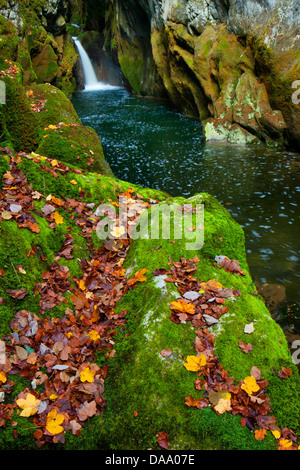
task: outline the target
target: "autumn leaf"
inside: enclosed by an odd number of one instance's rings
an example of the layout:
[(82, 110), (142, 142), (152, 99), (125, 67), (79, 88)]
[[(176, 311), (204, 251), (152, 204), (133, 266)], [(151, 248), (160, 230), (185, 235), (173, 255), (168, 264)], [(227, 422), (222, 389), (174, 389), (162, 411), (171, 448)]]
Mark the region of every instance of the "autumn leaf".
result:
[(0, 373), (0, 382), (2, 382), (2, 384), (6, 382), (7, 380), (6, 374), (2, 371)]
[(218, 290), (223, 288), (222, 284), (217, 281), (215, 280), (217, 279), (212, 279), (207, 282), (204, 282), (200, 283), (200, 287), (205, 291), (210, 291), (217, 292)]
[(279, 441), (279, 445), (278, 449), (281, 450), (285, 450), (291, 448), (293, 444), (291, 440), (286, 439), (282, 439)]
[(132, 285), (136, 283), (137, 282), (143, 282), (147, 281), (147, 277), (143, 275), (148, 271), (148, 270), (144, 268), (143, 269), (135, 273), (134, 278), (130, 279), (128, 282), (129, 285)]
[(186, 362), (184, 365), (184, 366), (187, 370), (195, 372), (199, 370), (206, 365), (206, 358), (203, 353), (198, 356), (187, 356)]
[(46, 427), (47, 430), (50, 434), (55, 435), (62, 433), (64, 429), (61, 425), (64, 421), (65, 417), (61, 414), (58, 414), (56, 409), (54, 409), (49, 412), (47, 416)]
[(231, 400), (229, 399), (225, 399), (221, 398), (218, 403), (214, 408), (219, 414), (222, 414), (226, 412), (226, 411), (230, 411), (232, 409), (231, 406)]
[(168, 438), (168, 434), (167, 434), (163, 432), (159, 432), (156, 436), (157, 437), (159, 446), (167, 450), (168, 448), (169, 442)]
[(170, 308), (173, 310), (188, 314), (195, 314), (195, 308), (193, 304), (184, 300), (185, 299), (178, 299), (178, 300), (171, 303)]
[(73, 185), (77, 185), (78, 184), (76, 180), (72, 180), (69, 182)]
[(264, 440), (264, 439), (267, 434), (267, 433), (266, 429), (262, 428), (261, 428), (257, 430), (255, 430), (255, 439), (258, 440)]
[(38, 399), (33, 395), (29, 393), (28, 393), (25, 399), (23, 398), (16, 400), (17, 405), (23, 410), (20, 415), (20, 416), (27, 417), (31, 416), (37, 413), (40, 404), (40, 400)]
[(276, 430), (272, 431), (274, 430), (271, 431), (275, 438), (278, 439), (279, 439), (281, 435), (280, 431)]
[(54, 216), (55, 223), (58, 225), (59, 225), (63, 224), (64, 220), (62, 216), (57, 212), (54, 212), (53, 216)]
[(94, 416), (96, 413), (97, 409), (95, 400), (94, 400), (90, 402), (84, 402), (82, 406), (77, 410), (77, 415), (80, 421), (84, 421), (90, 417)]
[(95, 341), (100, 338), (100, 337), (99, 333), (95, 330), (91, 330), (88, 334), (89, 337), (94, 341)]
[(127, 232), (123, 226), (117, 226), (115, 225), (110, 233), (110, 235), (114, 238), (119, 238)]
[(249, 376), (245, 378), (243, 382), (245, 382), (241, 385), (241, 389), (245, 390), (248, 395), (252, 395), (253, 392), (257, 392), (260, 388), (256, 381), (255, 377), (251, 376)]
[(88, 367), (87, 366), (80, 374), (80, 378), (81, 382), (87, 382), (91, 383), (95, 380), (94, 379), (95, 372), (93, 371)]
[(243, 352), (247, 354), (251, 351), (253, 350), (253, 345), (252, 347), (251, 343), (246, 344), (245, 342), (241, 341), (237, 344), (239, 344), (239, 346)]

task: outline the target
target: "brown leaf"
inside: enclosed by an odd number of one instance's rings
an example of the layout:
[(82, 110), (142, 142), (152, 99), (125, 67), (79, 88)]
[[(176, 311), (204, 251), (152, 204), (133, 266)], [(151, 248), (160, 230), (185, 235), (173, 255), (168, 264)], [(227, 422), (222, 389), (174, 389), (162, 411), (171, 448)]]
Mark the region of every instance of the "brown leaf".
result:
[(253, 350), (253, 345), (252, 347), (251, 343), (246, 344), (245, 342), (241, 341), (238, 343), (240, 348), (241, 348), (243, 352), (247, 354), (251, 351)]
[(83, 405), (77, 410), (77, 415), (80, 421), (84, 421), (88, 418), (95, 415), (97, 410), (96, 403), (94, 399), (93, 401), (89, 402), (85, 401)]
[(168, 434), (167, 434), (163, 432), (159, 432), (156, 436), (157, 437), (159, 446), (163, 448), (164, 449), (168, 450), (169, 442), (168, 438)]

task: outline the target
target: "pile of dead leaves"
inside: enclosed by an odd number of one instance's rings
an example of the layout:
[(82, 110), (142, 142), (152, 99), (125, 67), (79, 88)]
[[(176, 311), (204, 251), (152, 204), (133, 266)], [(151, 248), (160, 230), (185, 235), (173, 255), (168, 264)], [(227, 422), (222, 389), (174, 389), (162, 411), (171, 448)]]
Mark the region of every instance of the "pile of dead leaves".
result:
[[(59, 210), (63, 209), (80, 229), (80, 235), (86, 240), (90, 258), (79, 261), (83, 275), (79, 278), (71, 278), (69, 268), (59, 263), (61, 258), (73, 259), (74, 237), (67, 231), (64, 242), (54, 261), (43, 274), (41, 281), (32, 290), (40, 296), (40, 317), (24, 309), (18, 312), (11, 324), (12, 333), (5, 337), (6, 352), (6, 364), (0, 364), (0, 427), (10, 422), (14, 437), (18, 437), (17, 425), (20, 418), (30, 418), (34, 429), (33, 434), (39, 448), (50, 442), (56, 443), (65, 441), (65, 433), (69, 431), (78, 436), (87, 419), (103, 412), (106, 405), (104, 393), (104, 381), (108, 372), (107, 364), (100, 368), (96, 363), (96, 354), (101, 351), (106, 360), (114, 355), (114, 337), (116, 329), (123, 326), (126, 320), (126, 310), (116, 314), (114, 309), (122, 297), (139, 282), (146, 281), (146, 269), (137, 272), (132, 279), (128, 279), (122, 266), (130, 245), (130, 237), (122, 240), (114, 238), (95, 251), (92, 241), (92, 233), (96, 228), (100, 218), (92, 212), (95, 204), (88, 204), (79, 200), (66, 198), (60, 199), (52, 195), (46, 196), (32, 189), (23, 173), (18, 169), (17, 164), (22, 156), (11, 156), (10, 170), (4, 175), (4, 187), (0, 197), (0, 220), (15, 220), (19, 228), (27, 228), (38, 233), (33, 212), (49, 221), (49, 228), (55, 230), (56, 226), (65, 222)], [(119, 197), (127, 199), (127, 205), (132, 211), (128, 218), (128, 231), (144, 209), (149, 207), (150, 203), (141, 202), (141, 195), (133, 196), (134, 191), (129, 189)], [(15, 383), (13, 379), (16, 375), (26, 378), (31, 386), (22, 391), (12, 403), (6, 405), (5, 400), (13, 392)], [(61, 318), (48, 318), (45, 314), (62, 303), (66, 304), (65, 316)], [(8, 290), (8, 294), (20, 300), (28, 294), (25, 288)], [(41, 211), (35, 210), (34, 201), (44, 199)], [(69, 171), (65, 165), (57, 163), (56, 167), (62, 171)], [(34, 245), (27, 256), (37, 256)], [(137, 204), (140, 210), (132, 210)], [(1, 268), (0, 275), (6, 275)], [(116, 222), (119, 216), (115, 213)]]
[[(174, 262), (170, 271), (159, 269), (153, 272), (154, 275), (172, 275), (164, 281), (176, 283), (182, 296), (170, 304), (172, 311), (171, 320), (176, 323), (191, 321), (197, 329), (195, 343), (197, 355), (193, 356), (188, 356), (184, 365), (187, 370), (196, 372), (198, 376), (194, 383), (196, 390), (203, 392), (203, 398), (185, 397), (186, 406), (202, 409), (209, 406), (218, 414), (229, 412), (233, 415), (241, 414), (241, 426), (246, 426), (253, 432), (256, 440), (263, 440), (269, 429), (278, 441), (278, 449), (298, 450), (297, 438), (294, 432), (287, 428), (280, 429), (277, 424), (271, 408), (270, 400), (266, 393), (268, 382), (261, 377), (262, 373), (257, 366), (253, 366), (248, 376), (235, 385), (235, 379), (223, 368), (214, 352), (214, 337), (207, 327), (217, 322), (221, 315), (228, 311), (228, 307), (224, 305), (227, 298), (240, 295), (240, 292), (224, 287), (214, 279), (207, 282), (198, 281), (193, 275), (196, 271), (199, 260), (196, 256), (193, 260), (182, 259), (178, 262)], [(233, 273), (244, 275), (237, 261), (223, 257), (217, 260), (221, 266)], [(278, 372), (278, 376), (285, 379), (292, 374), (290, 369), (284, 367)], [(239, 343), (240, 348), (247, 354), (252, 348), (252, 344)]]

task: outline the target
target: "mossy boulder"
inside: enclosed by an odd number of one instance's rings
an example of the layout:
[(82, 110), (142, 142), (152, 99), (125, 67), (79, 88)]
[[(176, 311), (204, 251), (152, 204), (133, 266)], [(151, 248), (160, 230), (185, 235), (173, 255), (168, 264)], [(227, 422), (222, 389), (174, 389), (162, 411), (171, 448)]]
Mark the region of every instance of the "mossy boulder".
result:
[[(18, 75), (14, 76), (8, 74), (3, 78), (6, 88), (6, 104), (1, 106), (0, 112), (2, 115), (2, 119), (5, 124), (6, 133), (3, 140), (10, 141), (15, 151), (31, 151), (36, 149), (39, 138), (39, 132), (40, 128), (36, 113), (32, 110), (24, 88), (20, 82), (20, 78)], [(18, 64), (14, 65), (18, 68)], [(7, 63), (5, 68), (8, 68)]]
[[(147, 280), (125, 296), (120, 303), (117, 311), (128, 310), (126, 327), (119, 332), (114, 348), (116, 353), (109, 361), (109, 374), (106, 387), (108, 405), (101, 421), (99, 441), (104, 448), (127, 450), (153, 448), (157, 446), (156, 434), (161, 431), (169, 434), (169, 448), (174, 450), (203, 449), (276, 449), (276, 439), (270, 434), (264, 442), (256, 441), (250, 430), (241, 426), (239, 416), (227, 415), (217, 416), (211, 407), (200, 410), (188, 408), (185, 404), (185, 396), (201, 397), (202, 393), (196, 392), (193, 384), (195, 377), (183, 367), (187, 355), (195, 354), (195, 328), (187, 324), (174, 324), (170, 318), (170, 303), (180, 296), (176, 286), (165, 281), (166, 275), (154, 276), (153, 270), (164, 268), (169, 269), (173, 262), (183, 258), (192, 260), (195, 254), (200, 258), (195, 278), (207, 281), (214, 278), (224, 286), (239, 290), (241, 295), (227, 301), (228, 313), (222, 316), (218, 324), (208, 329), (215, 335), (215, 347), (220, 363), (238, 381), (248, 376), (253, 365), (261, 369), (264, 378), (269, 381), (268, 392), (278, 426), (290, 426), (298, 433), (296, 389), (300, 386), (296, 367), (292, 363), (285, 336), (280, 328), (271, 317), (262, 300), (255, 292), (255, 287), (249, 274), (244, 247), (244, 235), (242, 230), (219, 204), (210, 196), (202, 194), (188, 200), (172, 199), (168, 203), (205, 204), (205, 241), (201, 251), (186, 251), (186, 240), (176, 240), (175, 244), (163, 239), (151, 240), (146, 238), (133, 241), (124, 266), (129, 277), (141, 269), (147, 268)], [(221, 253), (238, 260), (246, 274), (241, 276), (217, 268), (213, 257)], [(253, 321), (255, 326), (251, 339), (253, 354), (245, 355), (239, 347), (239, 341), (250, 341), (244, 330), (245, 325)], [(283, 382), (276, 373), (283, 365), (293, 370), (291, 380)], [(164, 349), (172, 350), (170, 357), (164, 357), (159, 353)]]

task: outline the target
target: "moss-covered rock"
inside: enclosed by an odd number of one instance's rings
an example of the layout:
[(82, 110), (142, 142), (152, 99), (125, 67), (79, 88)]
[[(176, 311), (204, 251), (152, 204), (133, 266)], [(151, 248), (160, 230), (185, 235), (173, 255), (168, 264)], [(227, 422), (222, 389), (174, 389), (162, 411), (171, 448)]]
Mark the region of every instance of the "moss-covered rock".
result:
[[(256, 441), (249, 429), (240, 427), (240, 417), (228, 415), (217, 416), (211, 408), (192, 410), (185, 405), (185, 396), (201, 397), (202, 393), (196, 392), (193, 383), (195, 377), (182, 367), (187, 355), (194, 354), (195, 329), (188, 324), (174, 324), (170, 319), (170, 302), (180, 296), (175, 285), (165, 282), (166, 275), (154, 276), (151, 271), (162, 268), (170, 269), (170, 260), (178, 262), (181, 258), (192, 259), (196, 253), (200, 259), (195, 277), (205, 281), (215, 279), (224, 286), (240, 290), (241, 295), (225, 302), (229, 307), (228, 313), (222, 316), (217, 326), (209, 328), (215, 336), (215, 347), (220, 363), (238, 381), (248, 376), (253, 365), (261, 369), (263, 377), (269, 381), (268, 392), (271, 399), (271, 406), (279, 426), (290, 426), (295, 430), (299, 429), (296, 418), (298, 404), (294, 397), (299, 383), (297, 371), (291, 360), (284, 334), (280, 328), (272, 319), (262, 300), (254, 293), (255, 289), (248, 271), (245, 253), (243, 232), (216, 201), (207, 195), (200, 195), (190, 200), (173, 200), (168, 202), (204, 203), (205, 213), (205, 242), (201, 251), (186, 251), (186, 240), (176, 240), (175, 244), (163, 239), (153, 240), (134, 240), (124, 266), (129, 277), (144, 267), (148, 268), (147, 281), (137, 287), (123, 298), (118, 308), (128, 310), (127, 325), (119, 334), (115, 346), (116, 354), (109, 362), (109, 374), (106, 388), (108, 403), (101, 425), (105, 429), (107, 419), (110, 431), (109, 437), (101, 436), (105, 447), (116, 449), (145, 449), (156, 445), (156, 434), (161, 430), (169, 435), (170, 449), (271, 449), (276, 447), (276, 442), (271, 434), (264, 442)], [(241, 276), (218, 269), (215, 265), (213, 257), (221, 253), (239, 260), (247, 275)], [(253, 353), (246, 356), (239, 347), (239, 341), (249, 341), (243, 327), (252, 321), (256, 326), (251, 338)], [(283, 384), (276, 372), (283, 366), (292, 368), (294, 376)], [(164, 348), (173, 351), (169, 357), (162, 357), (160, 353)]]

